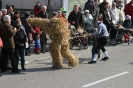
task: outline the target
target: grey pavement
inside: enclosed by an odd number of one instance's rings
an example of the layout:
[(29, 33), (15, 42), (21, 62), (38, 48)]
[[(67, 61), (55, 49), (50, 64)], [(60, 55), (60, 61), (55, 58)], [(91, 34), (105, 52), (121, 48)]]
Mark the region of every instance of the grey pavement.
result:
[[(53, 69), (51, 68), (52, 64), (52, 60), (49, 53), (37, 55), (33, 54), (32, 56), (27, 56), (26, 59), (27, 61), (32, 61), (26, 65), (26, 71), (24, 71), (20, 74), (13, 75), (10, 71), (5, 73), (2, 73), (3, 77), (0, 77), (0, 88), (133, 88), (133, 62), (133, 46), (128, 46), (127, 42), (119, 45), (113, 46), (107, 45), (106, 48), (108, 52), (109, 56), (109, 60), (107, 61), (103, 61), (100, 59), (104, 57), (103, 53), (101, 53), (101, 58), (98, 59), (96, 64), (88, 64), (88, 61), (92, 60), (91, 59), (91, 44), (88, 49), (84, 50), (76, 50), (77, 48), (76, 46), (72, 51), (79, 59), (79, 63), (76, 67), (72, 68), (67, 65), (67, 61), (63, 58), (63, 62), (65, 66), (61, 69)], [(33, 61), (30, 60), (35, 60)]]

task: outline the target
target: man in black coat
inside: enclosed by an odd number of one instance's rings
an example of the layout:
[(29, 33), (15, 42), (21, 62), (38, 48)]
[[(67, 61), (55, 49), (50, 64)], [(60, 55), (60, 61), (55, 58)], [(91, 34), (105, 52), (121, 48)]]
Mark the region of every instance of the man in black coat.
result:
[(79, 12), (79, 5), (74, 5), (74, 10), (69, 14), (68, 18), (68, 22), (72, 25), (74, 25), (77, 30), (79, 26), (84, 27), (84, 25), (83, 16), (81, 12)]

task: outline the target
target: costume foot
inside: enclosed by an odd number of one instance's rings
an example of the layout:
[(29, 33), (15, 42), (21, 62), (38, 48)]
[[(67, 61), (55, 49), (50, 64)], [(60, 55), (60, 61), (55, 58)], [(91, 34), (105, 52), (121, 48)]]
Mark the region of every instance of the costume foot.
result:
[(59, 69), (63, 68), (64, 65), (60, 65), (62, 66), (52, 66), (53, 69)]

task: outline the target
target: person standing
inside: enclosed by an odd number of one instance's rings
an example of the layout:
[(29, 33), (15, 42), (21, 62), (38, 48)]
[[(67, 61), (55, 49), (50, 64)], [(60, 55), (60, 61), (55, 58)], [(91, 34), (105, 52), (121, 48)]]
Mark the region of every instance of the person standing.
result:
[(114, 24), (118, 23), (119, 19), (119, 11), (116, 7), (116, 3), (114, 1), (112, 4), (112, 9), (111, 7), (110, 12), (112, 20), (112, 21)]
[(119, 21), (123, 23), (125, 19), (125, 15), (124, 10), (123, 1), (122, 0), (118, 0), (118, 3), (117, 8), (119, 11)]
[(85, 3), (84, 7), (84, 11), (87, 10), (89, 10), (89, 12), (93, 17), (94, 11), (94, 4), (93, 0), (89, 0)]
[[(98, 20), (99, 11), (100, 11), (98, 0), (94, 0), (94, 12), (93, 16), (94, 20), (94, 25), (97, 24)], [(95, 27), (96, 27), (96, 26), (95, 25)]]
[(126, 15), (130, 15), (133, 23), (133, 0), (132, 0), (127, 4), (126, 5), (124, 10), (125, 14)]
[(2, 15), (1, 22), (3, 22), (3, 19), (4, 17), (7, 13), (7, 9), (3, 9), (5, 8), (1, 9)]
[(98, 28), (96, 32), (92, 34), (92, 36), (96, 36), (97, 40), (97, 45), (95, 51), (95, 53), (91, 61), (87, 63), (91, 64), (95, 64), (98, 57), (98, 54), (100, 50), (101, 49), (105, 56), (105, 57), (101, 59), (104, 61), (105, 61), (109, 59), (108, 54), (105, 48), (104, 47), (108, 42), (109, 34), (107, 30), (106, 26), (103, 22), (103, 15), (101, 14), (100, 13), (98, 17), (99, 23), (98, 24)]
[(35, 6), (34, 7), (34, 16), (37, 17), (38, 13), (41, 12), (41, 7), (42, 7), (39, 1), (37, 1)]
[(8, 14), (11, 18), (11, 25), (13, 25), (13, 17), (14, 11), (13, 13), (13, 8), (10, 4), (9, 6), (7, 6), (6, 10), (7, 8), (7, 16)]
[(24, 16), (24, 20), (23, 18), (22, 23), (25, 28), (26, 34), (27, 34), (28, 42), (28, 48), (26, 48), (25, 53), (25, 55), (30, 56), (31, 54), (30, 50), (31, 48), (31, 44), (33, 40), (32, 34), (36, 33), (35, 32), (31, 25), (28, 23), (28, 19), (30, 16), (30, 15), (27, 11)]
[(77, 5), (74, 5), (74, 7), (73, 11), (69, 14), (68, 18), (68, 22), (72, 25), (74, 25), (74, 26), (77, 30), (79, 26), (84, 27), (84, 25), (83, 16), (81, 12), (79, 12), (79, 5), (75, 4)]
[(2, 23), (2, 12), (0, 10), (0, 23)]
[(112, 19), (109, 7), (109, 3), (107, 1), (104, 5), (104, 8), (101, 13), (103, 16), (103, 22), (106, 26), (109, 33), (110, 31), (110, 27), (112, 23)]
[[(46, 52), (46, 48), (47, 40), (46, 34), (42, 31), (41, 30), (40, 40), (41, 48), (41, 52), (44, 53)], [(41, 12), (36, 16), (41, 18), (45, 19), (43, 18), (48, 19), (49, 17), (49, 16), (47, 12), (47, 7), (46, 6), (42, 6), (41, 8)]]
[(102, 10), (106, 7), (104, 7), (107, 2), (107, 0), (102, 0), (104, 1), (99, 4), (100, 11), (99, 11), (101, 14)]
[[(19, 23), (15, 25), (15, 26), (17, 30), (17, 31), (14, 37), (15, 46), (16, 60), (17, 61), (16, 64), (18, 68), (19, 58), (21, 58), (21, 66), (22, 70), (26, 70), (24, 65), (25, 61), (25, 57), (24, 59), (25, 55), (25, 45), (27, 38), (26, 40), (26, 35), (24, 31), (21, 27), (21, 24), (18, 24), (21, 22), (16, 22)], [(18, 21), (20, 21), (19, 19)]]
[(11, 19), (9, 15), (5, 15), (3, 19), (4, 23), (1, 23), (0, 26), (0, 36), (3, 42), (3, 46), (1, 56), (2, 59), (1, 64), (1, 72), (6, 72), (7, 70), (8, 57), (11, 61), (12, 71), (12, 73), (20, 73), (21, 72), (16, 65), (15, 52), (15, 47), (14, 38), (13, 38), (16, 33), (16, 29), (11, 26)]

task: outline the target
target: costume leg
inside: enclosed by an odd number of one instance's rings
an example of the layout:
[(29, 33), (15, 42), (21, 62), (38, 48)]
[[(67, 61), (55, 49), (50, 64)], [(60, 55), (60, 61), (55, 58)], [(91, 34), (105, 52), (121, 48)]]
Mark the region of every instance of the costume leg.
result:
[(78, 58), (75, 56), (74, 55), (70, 50), (69, 47), (69, 45), (62, 45), (61, 48), (61, 53), (64, 58), (68, 60), (68, 65), (73, 67), (77, 65), (78, 63)]
[(61, 52), (61, 45), (56, 42), (52, 42), (50, 46), (50, 51), (52, 58), (53, 67), (58, 68), (63, 66)]

